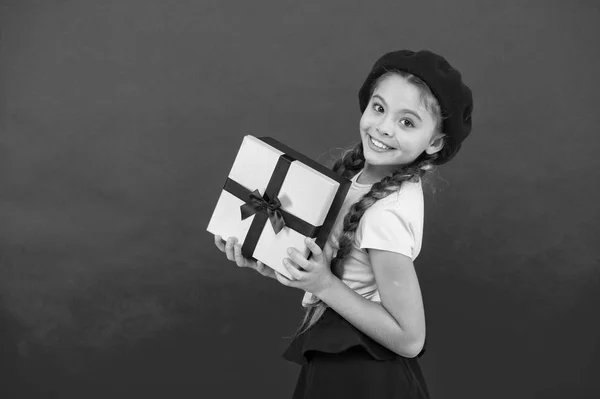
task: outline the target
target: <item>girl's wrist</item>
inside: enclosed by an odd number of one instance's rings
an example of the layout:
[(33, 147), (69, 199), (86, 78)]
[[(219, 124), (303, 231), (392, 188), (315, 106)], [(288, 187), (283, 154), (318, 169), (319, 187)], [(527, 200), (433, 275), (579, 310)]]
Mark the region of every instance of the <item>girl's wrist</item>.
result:
[(329, 273), (325, 279), (324, 277), (324, 281), (322, 286), (320, 290), (312, 293), (316, 296), (323, 301), (323, 297), (327, 295), (327, 292), (331, 290), (333, 288), (337, 281), (341, 281), (339, 278), (332, 273)]

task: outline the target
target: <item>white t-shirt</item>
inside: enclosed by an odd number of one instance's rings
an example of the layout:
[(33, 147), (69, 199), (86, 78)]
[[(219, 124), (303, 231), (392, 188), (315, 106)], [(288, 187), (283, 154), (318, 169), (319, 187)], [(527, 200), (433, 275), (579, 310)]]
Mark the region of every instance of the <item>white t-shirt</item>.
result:
[[(371, 248), (404, 254), (414, 261), (420, 252), (422, 240), (424, 217), (424, 202), (421, 182), (412, 182), (406, 181), (402, 185), (400, 190), (374, 203), (364, 214), (359, 223), (351, 252), (343, 261), (341, 279), (348, 286), (367, 299), (377, 302), (381, 302), (369, 257), (366, 249)], [(351, 186), (333, 227), (327, 244), (335, 248), (331, 237), (339, 237), (343, 227), (343, 219), (351, 206), (372, 188), (370, 184), (359, 184), (357, 180), (362, 171), (351, 179)], [(307, 307), (309, 303), (314, 303), (319, 299), (311, 293), (305, 292), (302, 302), (302, 307)]]

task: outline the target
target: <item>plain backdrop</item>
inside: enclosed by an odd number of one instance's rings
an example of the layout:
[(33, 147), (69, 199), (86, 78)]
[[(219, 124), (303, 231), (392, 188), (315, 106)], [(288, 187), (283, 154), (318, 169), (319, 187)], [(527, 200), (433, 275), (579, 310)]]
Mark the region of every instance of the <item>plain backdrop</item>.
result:
[(0, 394), (3, 398), (187, 398), (290, 397), (300, 368), (281, 357), (303, 314), (301, 292), (227, 261), (205, 229), (243, 135), (271, 136), (326, 165), (358, 139), (359, 110), (357, 92), (374, 61), (385, 52), (405, 48), (437, 51), (459, 70), (474, 93), (473, 131), (456, 158), (438, 171), (427, 192), (423, 251), (415, 263), (426, 306), (428, 349), (421, 361), (433, 398), (600, 398), (598, 348), (600, 291), (599, 220), (599, 136), (600, 4), (594, 1), (340, 1), (146, 0), (72, 1), (1, 0), (0, 5)]

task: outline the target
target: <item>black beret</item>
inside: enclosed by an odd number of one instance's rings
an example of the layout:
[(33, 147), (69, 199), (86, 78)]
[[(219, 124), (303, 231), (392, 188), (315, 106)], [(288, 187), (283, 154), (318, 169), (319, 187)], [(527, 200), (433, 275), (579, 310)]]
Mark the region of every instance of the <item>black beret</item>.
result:
[(415, 52), (408, 50), (400, 50), (385, 54), (377, 60), (359, 91), (359, 103), (362, 114), (369, 103), (373, 84), (382, 74), (394, 69), (408, 72), (418, 77), (426, 83), (438, 101), (442, 110), (442, 116), (443, 120), (442, 131), (446, 136), (444, 145), (434, 163), (439, 165), (445, 163), (455, 156), (460, 148), (463, 141), (471, 132), (472, 122), (471, 116), (473, 108), (472, 92), (462, 81), (461, 73), (452, 67), (444, 58), (430, 51), (424, 50)]

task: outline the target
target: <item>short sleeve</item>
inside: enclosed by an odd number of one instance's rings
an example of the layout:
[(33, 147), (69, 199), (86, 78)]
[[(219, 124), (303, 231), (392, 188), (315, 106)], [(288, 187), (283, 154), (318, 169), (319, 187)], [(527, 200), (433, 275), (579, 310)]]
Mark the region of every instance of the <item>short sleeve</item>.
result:
[(407, 197), (400, 200), (385, 201), (381, 204), (376, 203), (369, 209), (365, 213), (359, 224), (356, 237), (360, 249), (378, 249), (402, 254), (414, 260), (419, 253), (422, 230), (423, 214), (419, 207)]

